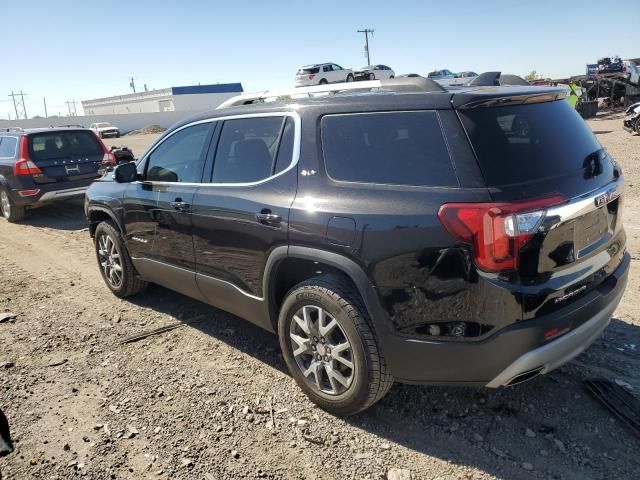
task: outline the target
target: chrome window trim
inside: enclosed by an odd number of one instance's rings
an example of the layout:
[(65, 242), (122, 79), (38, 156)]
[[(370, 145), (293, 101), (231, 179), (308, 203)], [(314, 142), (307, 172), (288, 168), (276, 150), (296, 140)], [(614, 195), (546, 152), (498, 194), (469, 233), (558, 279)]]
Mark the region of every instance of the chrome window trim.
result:
[(137, 183), (145, 183), (153, 185), (166, 186), (174, 185), (193, 186), (239, 187), (244, 187), (258, 185), (268, 182), (288, 172), (297, 166), (300, 154), (301, 134), (301, 119), (298, 113), (294, 111), (282, 111), (278, 112), (256, 113), (237, 115), (233, 115), (214, 117), (189, 123), (178, 128), (170, 133), (148, 151), (142, 158), (139, 165), (145, 165), (149, 156), (165, 141), (177, 132), (195, 125), (220, 121), (251, 118), (278, 117), (283, 117), (287, 116), (293, 118), (294, 122), (294, 139), (292, 159), (288, 167), (276, 174), (255, 182), (224, 183), (204, 182), (179, 182), (137, 181)]
[[(619, 178), (616, 182), (611, 183), (600, 188), (585, 195), (578, 197), (567, 203), (552, 207), (547, 210), (545, 219), (542, 225), (544, 229), (546, 223), (552, 221), (553, 225), (545, 227), (548, 229), (553, 228), (557, 225), (571, 220), (602, 207), (620, 197), (624, 189), (623, 179)], [(596, 205), (595, 198), (606, 194), (609, 196), (608, 200), (601, 205)]]
[(0, 140), (3, 138), (12, 138), (16, 140), (16, 143), (14, 147), (14, 151), (13, 155), (9, 156), (0, 156), (0, 158), (5, 159), (10, 159), (15, 158), (16, 154), (18, 150), (19, 142), (20, 137), (12, 135), (2, 135), (1, 137), (0, 135)]

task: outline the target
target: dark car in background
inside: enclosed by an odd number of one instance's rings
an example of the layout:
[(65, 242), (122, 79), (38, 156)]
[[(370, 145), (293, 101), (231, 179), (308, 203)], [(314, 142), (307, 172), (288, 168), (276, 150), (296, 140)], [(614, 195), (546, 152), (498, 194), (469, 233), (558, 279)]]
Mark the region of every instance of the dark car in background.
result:
[(73, 127), (54, 127), (50, 128), (29, 129), (11, 128), (0, 130), (0, 207), (3, 218), (11, 222), (22, 220), (27, 209), (37, 207), (50, 202), (77, 197), (82, 197), (90, 184), (104, 173), (105, 164), (115, 165), (114, 156), (107, 149), (95, 133), (88, 129)]
[(122, 164), (88, 189), (85, 206), (99, 267), (108, 288), (120, 298), (141, 292), (150, 281), (236, 314), (278, 334), (283, 355), (292, 376), (314, 403), (335, 414), (348, 415), (364, 410), (384, 396), (394, 381), (417, 384), (501, 387), (521, 383), (560, 366), (587, 348), (605, 329), (624, 292), (630, 263), (622, 221), (623, 173), (568, 102), (562, 89), (525, 86), (466, 87), (449, 90), (421, 77), (380, 81), (383, 89), (242, 105), (197, 114), (168, 130), (137, 163)]

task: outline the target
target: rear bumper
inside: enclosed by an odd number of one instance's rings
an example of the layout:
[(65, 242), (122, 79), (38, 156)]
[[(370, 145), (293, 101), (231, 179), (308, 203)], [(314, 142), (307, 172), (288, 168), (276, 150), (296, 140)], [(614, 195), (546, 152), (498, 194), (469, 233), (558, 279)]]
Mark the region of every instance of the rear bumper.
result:
[[(392, 374), (397, 381), (405, 383), (438, 385), (460, 385), (496, 387), (515, 383), (521, 375), (530, 372), (544, 374), (564, 364), (585, 350), (605, 329), (625, 290), (630, 262), (630, 255), (626, 252), (616, 270), (593, 291), (564, 308), (543, 317), (517, 322), (480, 341), (439, 342), (394, 334), (380, 335), (379, 340)], [(552, 340), (546, 341), (543, 334), (554, 327), (568, 332)]]
[(18, 192), (27, 188), (14, 189), (10, 193), (13, 202), (18, 206), (25, 207), (35, 207), (56, 201), (77, 198), (83, 198), (90, 185), (95, 179), (91, 179), (80, 182), (52, 184), (34, 184), (28, 187), (28, 189), (39, 189), (38, 195), (22, 197)]
[(624, 290), (620, 290), (608, 305), (582, 325), (574, 330), (547, 344), (522, 355), (485, 386), (495, 388), (512, 384), (525, 373), (545, 374), (566, 363), (584, 351), (599, 337), (609, 324), (612, 315), (621, 300)]

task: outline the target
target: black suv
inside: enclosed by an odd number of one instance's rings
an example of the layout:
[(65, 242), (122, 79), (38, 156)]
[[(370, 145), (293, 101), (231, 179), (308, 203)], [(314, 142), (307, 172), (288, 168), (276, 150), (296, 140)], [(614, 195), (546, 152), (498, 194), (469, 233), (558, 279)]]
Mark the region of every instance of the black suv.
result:
[(395, 382), (496, 387), (516, 384), (559, 367), (589, 346), (603, 332), (623, 294), (630, 262), (621, 220), (623, 174), (558, 89), (526, 86), (470, 87), (448, 91), (425, 79), (411, 78), (380, 82), (383, 88), (314, 98), (281, 100), (221, 109), (190, 118), (167, 131), (138, 162), (121, 165), (87, 191), (86, 210), (100, 268), (108, 287), (120, 298), (140, 292), (151, 281), (230, 312), (277, 333), (284, 358), (294, 379), (313, 401), (328, 411), (345, 415), (364, 410), (382, 397)]
[(105, 164), (115, 165), (115, 156), (107, 150), (101, 140), (91, 130), (74, 127), (53, 127), (34, 129), (8, 128), (0, 130), (0, 206), (2, 214), (10, 223), (24, 219), (26, 208), (34, 208), (49, 202), (76, 197), (82, 198), (91, 182), (102, 175)]

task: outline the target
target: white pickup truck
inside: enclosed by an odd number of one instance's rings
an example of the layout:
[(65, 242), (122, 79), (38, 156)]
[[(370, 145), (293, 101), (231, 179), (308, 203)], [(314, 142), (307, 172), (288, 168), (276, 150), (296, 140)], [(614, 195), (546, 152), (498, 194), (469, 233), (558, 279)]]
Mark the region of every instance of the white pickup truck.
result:
[(100, 138), (113, 137), (120, 137), (120, 132), (118, 128), (107, 122), (100, 122), (98, 123), (94, 123), (89, 126), (90, 129), (97, 133)]

